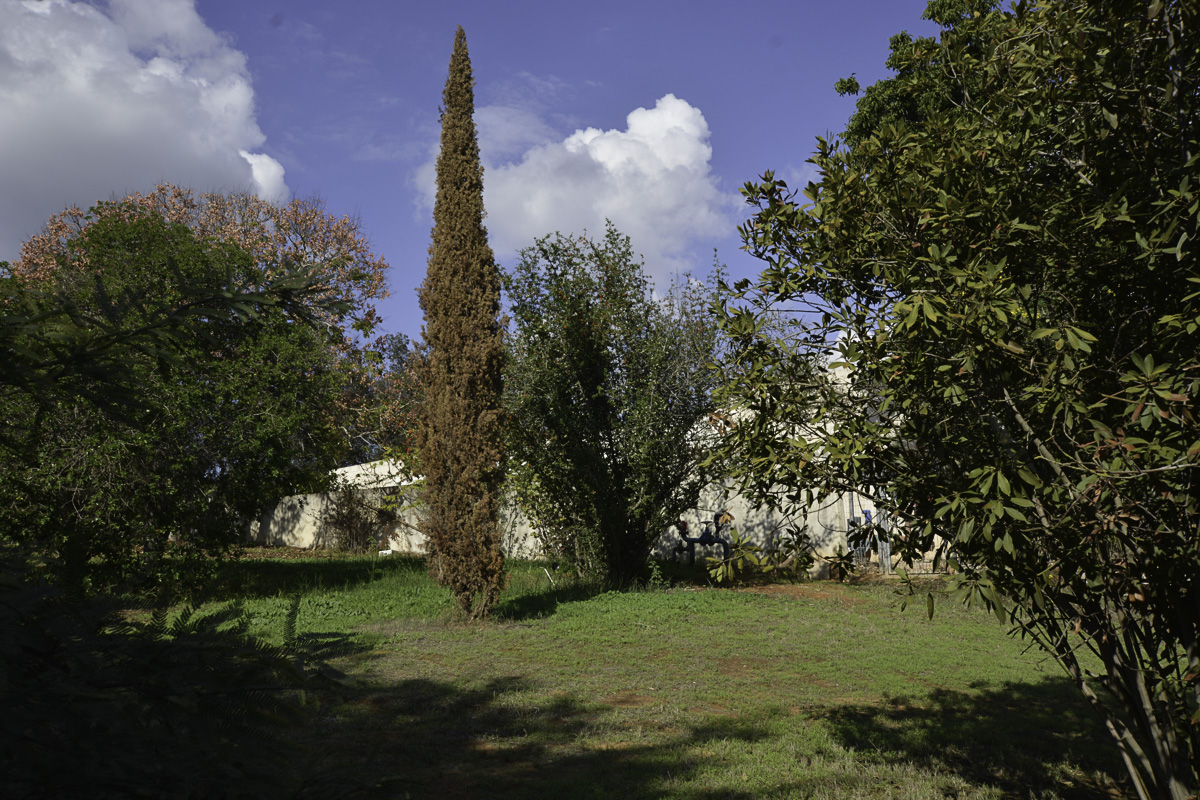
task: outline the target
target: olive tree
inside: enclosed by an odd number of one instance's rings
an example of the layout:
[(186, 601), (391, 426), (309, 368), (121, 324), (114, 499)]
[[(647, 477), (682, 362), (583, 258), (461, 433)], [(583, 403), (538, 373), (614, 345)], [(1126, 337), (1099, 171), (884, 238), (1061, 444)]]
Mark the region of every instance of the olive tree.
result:
[(713, 410), (711, 390), (716, 374), (710, 369), (718, 339), (708, 308), (714, 285), (686, 278), (656, 300), (642, 266), (633, 255), (629, 240), (609, 224), (603, 241), (555, 234), (522, 251), (515, 267), (504, 278), (513, 326), (505, 384), (513, 483), (518, 502), (531, 518), (546, 549), (593, 577), (618, 586), (628, 584), (645, 564), (655, 539), (686, 510), (695, 507), (700, 490), (709, 482), (716, 468), (706, 463), (706, 415)]

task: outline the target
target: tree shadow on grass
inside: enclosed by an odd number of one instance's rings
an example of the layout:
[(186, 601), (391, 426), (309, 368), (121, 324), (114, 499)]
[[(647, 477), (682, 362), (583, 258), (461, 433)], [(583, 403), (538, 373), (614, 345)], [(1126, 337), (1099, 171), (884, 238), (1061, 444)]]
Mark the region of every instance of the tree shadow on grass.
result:
[(246, 559), (230, 562), (224, 566), (209, 594), (224, 599), (267, 597), (319, 589), (346, 589), (384, 578), (405, 575), (416, 581), (424, 579), (426, 568), (424, 556), (395, 555), (387, 558), (333, 558), (306, 560), (294, 559)]
[(336, 702), (338, 711), (308, 731), (309, 746), (324, 756), (313, 768), (318, 772), (348, 776), (339, 783), (340, 796), (453, 800), (483, 797), (510, 800), (521, 798), (654, 798), (668, 796), (701, 800), (720, 797), (741, 800), (777, 795), (787, 787), (777, 787), (764, 795), (762, 786), (739, 790), (680, 787), (673, 792), (669, 785), (692, 778), (700, 764), (693, 750), (706, 741), (740, 739), (751, 742), (765, 735), (754, 725), (728, 721), (682, 733), (667, 742), (645, 743), (634, 731), (623, 741), (584, 741), (611, 722), (612, 708), (586, 704), (566, 694), (532, 705), (522, 704), (517, 696), (534, 687), (522, 677), (501, 677), (471, 691), (425, 679), (403, 681), (388, 688), (343, 692)]
[[(922, 698), (891, 697), (878, 704), (833, 706), (818, 713), (829, 724), (840, 742), (866, 760), (900, 760), (951, 771), (972, 784), (993, 786), (1010, 797), (1035, 797), (1052, 790), (1065, 800), (1132, 796), (1125, 782), (1120, 757), (1098, 714), (1081, 698), (1073, 685), (1066, 678), (1048, 677), (1036, 683), (974, 684), (970, 693), (937, 688)], [(1064, 775), (1063, 763), (1077, 767)]]
[[(853, 753), (834, 757), (844, 771), (831, 780), (790, 761), (764, 781), (761, 772), (742, 788), (734, 785), (748, 762), (721, 762), (721, 752), (786, 749), (785, 730), (797, 731), (795, 722), (777, 724), (792, 713), (782, 708), (730, 716), (697, 716), (693, 724), (671, 725), (622, 717), (619, 704), (584, 702), (569, 693), (538, 697), (536, 684), (510, 675), (467, 689), (441, 681), (415, 678), (384, 687), (347, 687), (324, 698), (325, 715), (302, 733), (311, 750), (322, 755), (311, 767), (327, 777), (336, 773), (339, 796), (452, 800), (483, 797), (510, 800), (521, 798), (675, 798), (697, 800), (838, 796), (839, 787), (870, 797), (889, 790), (884, 775), (925, 774), (930, 785), (993, 787), (1004, 797), (1041, 797), (1045, 791), (1065, 800), (1110, 800), (1119, 794), (1111, 779), (1090, 774), (1101, 769), (1114, 776), (1120, 766), (1110, 748), (1096, 747), (1104, 735), (1070, 698), (1064, 680), (962, 692), (937, 692), (918, 707), (896, 697), (886, 705), (821, 708), (801, 714)], [(1057, 764), (1076, 763), (1083, 770), (1064, 775)]]
[(298, 775), (303, 754), (288, 745), (293, 730), (307, 719), (301, 703), (309, 687), (340, 685), (346, 678), (327, 661), (364, 652), (369, 647), (345, 634), (298, 635), (283, 649), (245, 635), (244, 614), (235, 605), (132, 620), (111, 598), (82, 599), (50, 586), (23, 580), (23, 568), (0, 563), (0, 765), (0, 796), (7, 798), (159, 798), (292, 797), (304, 787)]
[[(342, 590), (384, 579), (400, 579), (416, 587), (433, 592), (444, 592), (428, 577), (426, 557), (418, 555), (394, 555), (386, 558), (248, 559), (231, 562), (224, 566), (217, 581), (208, 591), (209, 596), (226, 600), (271, 597), (319, 590)], [(559, 604), (587, 600), (605, 590), (600, 585), (562, 575), (552, 584), (544, 577), (541, 562), (516, 562), (509, 575), (510, 586), (492, 613), (495, 619), (514, 621), (552, 616)]]
[(493, 617), (499, 620), (514, 621), (542, 618), (552, 616), (560, 604), (583, 601), (602, 593), (603, 589), (597, 586), (581, 583), (574, 583), (569, 585), (548, 587), (539, 590), (522, 592), (513, 596), (502, 598), (492, 613)]

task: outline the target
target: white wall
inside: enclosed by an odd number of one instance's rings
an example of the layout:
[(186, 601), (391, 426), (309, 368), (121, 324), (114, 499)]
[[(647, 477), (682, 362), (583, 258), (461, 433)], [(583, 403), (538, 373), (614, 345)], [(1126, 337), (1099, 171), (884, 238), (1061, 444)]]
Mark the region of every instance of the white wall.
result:
[(251, 523), (248, 540), (259, 545), (313, 548), (331, 544), (324, 535), (322, 521), (323, 515), (329, 504), (329, 494), (304, 494), (283, 498), (257, 521)]
[[(684, 515), (693, 536), (698, 536), (717, 511), (728, 510), (733, 516), (732, 526), (745, 539), (770, 550), (788, 528), (805, 528), (819, 555), (832, 555), (840, 548), (848, 550), (846, 535), (849, 506), (861, 517), (863, 499), (832, 496), (813, 506), (805, 508), (795, 507), (780, 513), (753, 505), (744, 497), (719, 484), (712, 484), (702, 494), (698, 507)], [(330, 534), (323, 522), (323, 516), (330, 507), (330, 495), (308, 494), (285, 498), (251, 527), (249, 538), (254, 543), (271, 546), (324, 547), (334, 545)], [(425, 552), (425, 538), (417, 529), (417, 514), (410, 504), (402, 502), (395, 522), (380, 524), (381, 546), (400, 552)], [(541, 551), (528, 522), (518, 510), (509, 507), (502, 512), (503, 531), (502, 546), (506, 555), (521, 558), (536, 558)], [(681, 540), (672, 527), (655, 543), (654, 554), (661, 557), (671, 557)], [(697, 556), (718, 555), (720, 548), (697, 548)], [(377, 492), (389, 491), (379, 481), (363, 481), (375, 486)], [(398, 485), (402, 498), (414, 489)]]

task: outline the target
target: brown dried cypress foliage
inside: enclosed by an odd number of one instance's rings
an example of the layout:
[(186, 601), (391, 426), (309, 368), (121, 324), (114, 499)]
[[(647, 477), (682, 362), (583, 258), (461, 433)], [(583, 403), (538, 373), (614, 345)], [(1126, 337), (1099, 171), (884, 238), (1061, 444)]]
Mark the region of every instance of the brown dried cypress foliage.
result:
[(425, 531), (428, 538), (430, 575), (452, 591), (460, 608), (471, 618), (484, 617), (495, 604), (500, 594), (503, 562), (500, 546), (499, 506), (503, 479), (502, 383), (503, 345), (499, 317), (500, 277), (483, 223), (482, 171), (473, 116), (473, 78), (463, 28), (458, 27), (443, 96), (441, 150), (436, 164), (437, 190), (427, 274), (419, 293), (425, 321), (423, 331), (426, 346), (422, 363), (425, 403), (417, 440), (424, 477)]

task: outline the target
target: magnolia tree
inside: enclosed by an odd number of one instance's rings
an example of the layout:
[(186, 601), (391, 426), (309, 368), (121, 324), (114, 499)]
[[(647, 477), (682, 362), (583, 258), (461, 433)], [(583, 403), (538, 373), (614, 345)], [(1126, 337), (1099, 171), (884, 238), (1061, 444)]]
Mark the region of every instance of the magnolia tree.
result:
[[(1052, 655), (1105, 718), (1140, 796), (1185, 800), (1200, 788), (1200, 430), (1194, 406), (1200, 390), (1200, 274), (1195, 253), (1200, 155), (1200, 46), (1196, 3), (1127, 1), (1030, 3), (1003, 12), (987, 2), (938, 1), (928, 11), (944, 28), (940, 41), (893, 38), (892, 79), (869, 90), (843, 142), (819, 142), (813, 161), (822, 176), (799, 194), (769, 173), (743, 190), (756, 213), (741, 229), (747, 249), (770, 264), (757, 281), (738, 284), (739, 298), (721, 307), (722, 325), (737, 345), (723, 399), (746, 419), (726, 441), (731, 453), (754, 453), (741, 477), (761, 493), (783, 484), (800, 499), (849, 490), (866, 492), (900, 524), (893, 547), (912, 559), (934, 548), (956, 566), (951, 588), (959, 597), (981, 600)], [(782, 308), (794, 317), (783, 339), (763, 330)], [(844, 371), (845, 381), (812, 380), (813, 363)]]

